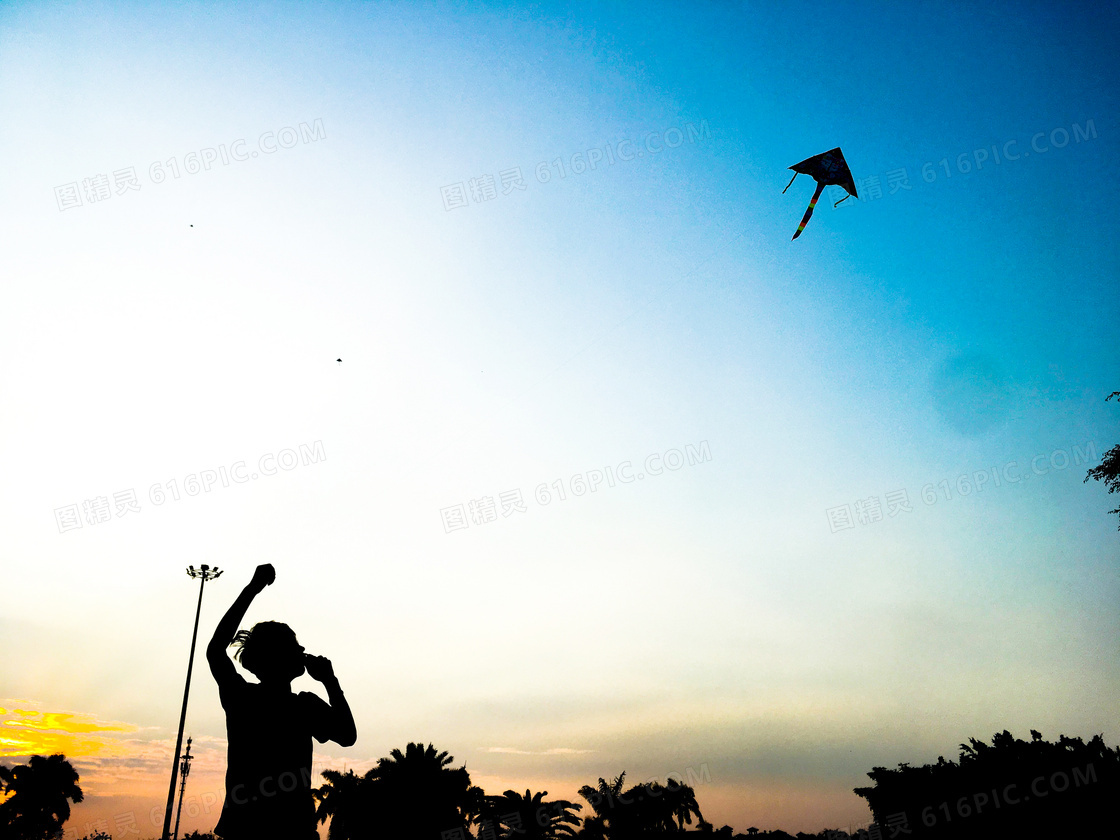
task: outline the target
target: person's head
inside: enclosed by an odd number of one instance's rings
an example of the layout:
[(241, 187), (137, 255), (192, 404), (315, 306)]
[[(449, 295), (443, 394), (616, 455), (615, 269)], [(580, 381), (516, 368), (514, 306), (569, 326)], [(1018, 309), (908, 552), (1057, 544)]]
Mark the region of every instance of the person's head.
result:
[(293, 630), (285, 624), (273, 621), (258, 622), (249, 630), (238, 630), (232, 644), (238, 648), (233, 657), (264, 683), (282, 679), (289, 682), (305, 673), (305, 650), (299, 643)]

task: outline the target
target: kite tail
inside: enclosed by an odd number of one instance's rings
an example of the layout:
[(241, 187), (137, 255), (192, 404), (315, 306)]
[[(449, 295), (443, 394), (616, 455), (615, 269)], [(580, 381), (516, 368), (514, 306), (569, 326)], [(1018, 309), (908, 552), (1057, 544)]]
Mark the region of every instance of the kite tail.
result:
[(787, 191), (789, 187), (793, 182), (799, 173), (795, 172), (794, 176), (791, 179), (791, 180), (787, 186), (783, 191), (783, 194)]
[(792, 238), (794, 240), (800, 236), (812, 215), (816, 204), (824, 189), (825, 185), (819, 182), (817, 188), (812, 198), (797, 230)]

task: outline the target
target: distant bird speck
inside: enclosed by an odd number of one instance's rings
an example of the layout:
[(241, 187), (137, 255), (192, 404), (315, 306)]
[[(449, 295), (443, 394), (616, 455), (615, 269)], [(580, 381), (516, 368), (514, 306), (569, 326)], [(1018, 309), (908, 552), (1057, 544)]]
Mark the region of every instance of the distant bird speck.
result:
[(336, 361), (341, 364), (342, 360), (343, 359), (339, 358)]

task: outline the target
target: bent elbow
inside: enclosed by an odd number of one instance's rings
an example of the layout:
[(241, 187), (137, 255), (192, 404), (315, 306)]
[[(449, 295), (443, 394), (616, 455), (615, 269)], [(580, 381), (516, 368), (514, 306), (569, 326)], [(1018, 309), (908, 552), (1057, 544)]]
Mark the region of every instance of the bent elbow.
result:
[(224, 646), (219, 643), (211, 643), (206, 650), (206, 658), (212, 670), (216, 668), (222, 668), (232, 664)]

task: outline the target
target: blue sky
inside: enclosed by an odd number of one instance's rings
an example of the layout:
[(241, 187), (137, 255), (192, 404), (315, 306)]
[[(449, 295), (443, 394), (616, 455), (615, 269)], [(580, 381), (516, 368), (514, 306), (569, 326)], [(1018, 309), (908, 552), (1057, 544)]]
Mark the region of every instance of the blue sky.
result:
[[(1, 705), (135, 727), (77, 755), (105, 813), (161, 803), (194, 601), (182, 567), (207, 561), (228, 571), (208, 592), (201, 621), (206, 635), (259, 562), (274, 562), (279, 577), (248, 618), (289, 620), (308, 649), (331, 655), (358, 718), (358, 744), (323, 748), (318, 760), (360, 766), (413, 739), (450, 751), (488, 791), (529, 786), (572, 798), (579, 785), (626, 770), (636, 779), (708, 767), (699, 802), (714, 823), (814, 831), (868, 818), (852, 790), (873, 766), (926, 761), (1004, 728), (1116, 740), (1116, 626), (1116, 522), (1104, 487), (1081, 479), (1119, 439), (1117, 384), (1116, 12), (1045, 4), (774, 5), (184, 4), (6, 3), (0, 15), (0, 458), (5, 600), (0, 637), (9, 656)], [(790, 242), (814, 185), (800, 176), (783, 196), (792, 163), (841, 145), (864, 200), (839, 205), (827, 190), (803, 236)], [(188, 721), (201, 751), (199, 787), (221, 785), (224, 721), (209, 675), (197, 671)], [(644, 478), (577, 495), (571, 479), (626, 462)], [(187, 478), (242, 462), (257, 478), (187, 495)], [(317, 445), (324, 456), (263, 476), (262, 458)], [(698, 453), (676, 470), (646, 471), (676, 451)], [(500, 494), (519, 489), (526, 509), (501, 514)], [(113, 495), (130, 489), (140, 509), (119, 515)], [(461, 506), (469, 527), (448, 531), (447, 510)], [(84, 510), (105, 497), (108, 521)]]

